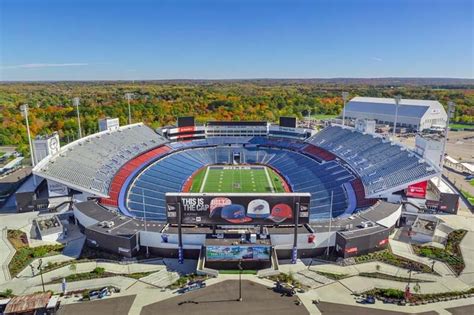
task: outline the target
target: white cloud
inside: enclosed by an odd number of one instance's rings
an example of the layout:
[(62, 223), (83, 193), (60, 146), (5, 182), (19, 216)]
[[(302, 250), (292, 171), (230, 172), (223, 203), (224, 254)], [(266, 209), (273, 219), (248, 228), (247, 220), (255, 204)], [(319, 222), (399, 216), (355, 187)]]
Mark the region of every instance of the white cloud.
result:
[(370, 58), (374, 61), (381, 62), (384, 60), (382, 58), (376, 57), (372, 57)]
[(14, 65), (8, 66), (0, 66), (0, 69), (32, 69), (41, 68), (60, 67), (66, 67), (83, 66), (87, 66), (90, 64), (86, 63), (31, 63), (29, 64)]

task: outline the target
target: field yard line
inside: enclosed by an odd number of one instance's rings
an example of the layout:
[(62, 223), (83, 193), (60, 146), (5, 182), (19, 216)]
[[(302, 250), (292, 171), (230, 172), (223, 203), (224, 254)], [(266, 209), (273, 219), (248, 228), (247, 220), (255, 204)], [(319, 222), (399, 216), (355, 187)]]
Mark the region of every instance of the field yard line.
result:
[(266, 173), (267, 180), (270, 186), (272, 193), (276, 192), (274, 190), (274, 189), (271, 179), (268, 173), (268, 169), (267, 167), (263, 168), (265, 169), (265, 175)]
[(198, 192), (202, 193), (205, 186), (205, 182), (206, 183), (209, 171), (209, 167), (207, 167), (206, 170), (205, 177), (204, 175), (203, 182), (201, 184), (200, 191)]

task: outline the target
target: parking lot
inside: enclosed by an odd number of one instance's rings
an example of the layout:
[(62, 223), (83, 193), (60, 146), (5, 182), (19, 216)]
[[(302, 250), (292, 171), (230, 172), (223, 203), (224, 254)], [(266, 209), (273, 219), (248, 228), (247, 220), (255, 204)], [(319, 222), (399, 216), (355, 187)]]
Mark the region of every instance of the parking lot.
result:
[(283, 315), (292, 314), (296, 315), (309, 314), (304, 305), (296, 305), (296, 296), (292, 297), (282, 296), (271, 289), (257, 283), (245, 280), (242, 281), (242, 294), (243, 302), (236, 301), (239, 295), (239, 282), (234, 280), (227, 280), (217, 284), (172, 298), (143, 307), (141, 315), (151, 315), (158, 314), (162, 315), (173, 314), (193, 314), (217, 315), (224, 314), (229, 315), (234, 314), (238, 315), (247, 314), (260, 314)]

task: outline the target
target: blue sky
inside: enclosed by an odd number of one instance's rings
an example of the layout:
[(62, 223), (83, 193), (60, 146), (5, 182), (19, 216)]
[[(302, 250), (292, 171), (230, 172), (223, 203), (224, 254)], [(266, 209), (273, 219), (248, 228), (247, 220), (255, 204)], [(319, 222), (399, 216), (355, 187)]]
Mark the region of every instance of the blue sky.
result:
[(176, 0), (172, 1), (118, 0), (0, 0), (0, 80), (33, 80), (172, 79), (273, 78), (391, 77), (449, 77), (474, 78), (473, 50), (474, 42), (473, 5), (471, 0), (286, 0)]

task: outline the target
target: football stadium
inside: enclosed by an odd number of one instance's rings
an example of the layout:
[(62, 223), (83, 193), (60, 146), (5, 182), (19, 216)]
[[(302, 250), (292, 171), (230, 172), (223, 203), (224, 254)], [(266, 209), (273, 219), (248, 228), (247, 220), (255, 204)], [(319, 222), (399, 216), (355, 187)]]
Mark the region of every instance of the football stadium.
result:
[(75, 219), (85, 234), (89, 245), (128, 257), (142, 254), (169, 257), (198, 259), (198, 272), (212, 273), (221, 268), (233, 268), (239, 260), (245, 267), (272, 271), (279, 260), (331, 255), (347, 258), (387, 247), (389, 234), (398, 223), (403, 206), (393, 198), (413, 185), (425, 182), (439, 174), (439, 165), (416, 152), (360, 126), (353, 127), (331, 124), (319, 131), (297, 127), (295, 118), (282, 117), (279, 125), (263, 121), (211, 121), (201, 125), (195, 124), (193, 117), (179, 117), (175, 126), (167, 126), (154, 130), (141, 123), (119, 126), (116, 121), (112, 126), (104, 125), (101, 131), (65, 145), (36, 165), (33, 171), (37, 177), (45, 179), (50, 191), (74, 196), (72, 206)]

